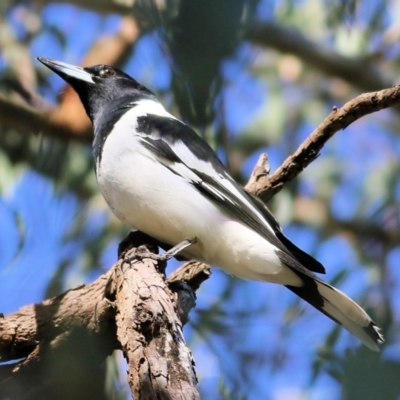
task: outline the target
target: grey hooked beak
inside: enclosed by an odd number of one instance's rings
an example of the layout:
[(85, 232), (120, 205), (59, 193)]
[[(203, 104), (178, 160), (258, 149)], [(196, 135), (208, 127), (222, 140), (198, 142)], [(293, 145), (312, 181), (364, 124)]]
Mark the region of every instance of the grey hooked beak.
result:
[(74, 80), (83, 81), (91, 84), (95, 84), (91, 74), (81, 67), (43, 57), (37, 57), (38, 62), (39, 61), (56, 73), (62, 78), (67, 81)]

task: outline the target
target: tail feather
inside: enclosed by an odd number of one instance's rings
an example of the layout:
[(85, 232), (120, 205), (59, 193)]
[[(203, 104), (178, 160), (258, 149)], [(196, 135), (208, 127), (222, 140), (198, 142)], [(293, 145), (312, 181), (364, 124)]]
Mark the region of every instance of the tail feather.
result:
[(366, 346), (375, 351), (379, 351), (378, 345), (384, 342), (383, 336), (380, 332), (379, 328), (362, 308), (351, 299), (339, 290), (320, 280), (316, 280), (308, 276), (303, 276), (304, 285), (302, 287), (286, 286), (290, 290), (346, 329), (363, 342)]

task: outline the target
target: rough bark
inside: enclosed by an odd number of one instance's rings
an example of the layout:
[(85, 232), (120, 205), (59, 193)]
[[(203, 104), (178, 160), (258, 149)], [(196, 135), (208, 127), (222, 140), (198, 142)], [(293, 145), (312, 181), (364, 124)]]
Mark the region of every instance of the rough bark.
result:
[(197, 380), (194, 369), (194, 362), (190, 351), (185, 342), (182, 330), (182, 323), (179, 317), (173, 294), (166, 284), (163, 273), (157, 269), (161, 266), (157, 261), (148, 259), (142, 261), (122, 262), (114, 271), (115, 293), (118, 310), (116, 316), (117, 336), (129, 365), (128, 378), (134, 399), (183, 399), (187, 400), (200, 399), (196, 388)]
[(82, 285), (41, 303), (23, 307), (18, 311), (0, 319), (0, 361), (22, 360), (13, 364), (0, 366), (0, 399), (72, 399), (83, 400), (88, 398), (105, 399), (104, 389), (97, 383), (104, 381), (105, 370), (101, 366), (102, 362), (119, 344), (116, 338), (114, 316), (114, 304), (104, 298), (104, 288), (111, 273), (111, 270), (89, 286)]
[[(110, 276), (111, 270), (89, 285), (82, 285), (72, 289), (54, 298), (35, 304), (25, 306), (16, 312), (0, 318), (0, 361), (7, 361), (27, 357), (40, 345), (43, 337), (48, 337), (49, 344), (60, 335), (76, 328), (84, 328), (93, 334), (102, 333), (105, 338), (110, 337), (107, 354), (116, 347), (115, 332), (113, 325), (114, 305), (104, 297), (104, 288)], [(15, 368), (19, 369), (24, 366), (24, 361)]]
[[(0, 318), (0, 361), (23, 360), (0, 368), (0, 398), (36, 399), (41, 398), (73, 399), (103, 398), (105, 393), (95, 392), (100, 373), (95, 373), (99, 365), (113, 350), (122, 349), (130, 367), (129, 378), (134, 399), (198, 399), (193, 360), (183, 338), (181, 317), (185, 322), (190, 310), (195, 304), (194, 280), (199, 284), (209, 276), (206, 270), (196, 271), (196, 264), (186, 263), (167, 281), (163, 272), (164, 265), (151, 259), (135, 260), (131, 266), (126, 257), (133, 257), (144, 249), (135, 247), (127, 253), (105, 274), (89, 285), (80, 286), (39, 304), (26, 306), (14, 313)], [(142, 244), (142, 235), (136, 234), (134, 246)], [(185, 282), (186, 276), (191, 278)]]

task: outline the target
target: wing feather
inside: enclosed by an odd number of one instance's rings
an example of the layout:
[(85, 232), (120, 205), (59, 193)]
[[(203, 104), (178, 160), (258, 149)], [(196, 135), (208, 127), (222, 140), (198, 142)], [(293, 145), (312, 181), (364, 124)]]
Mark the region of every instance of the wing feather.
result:
[(143, 144), (157, 156), (160, 162), (176, 174), (181, 176), (188, 181), (212, 201), (224, 208), (224, 212), (229, 212), (232, 217), (241, 221), (264, 237), (277, 248), (277, 254), (283, 263), (304, 274), (308, 272), (305, 267), (311, 271), (325, 273), (324, 267), (312, 257), (300, 249), (284, 236), (279, 225), (268, 209), (260, 200), (249, 194), (237, 183), (230, 177), (225, 168), (212, 149), (189, 127), (182, 122), (174, 118), (158, 117), (152, 114), (150, 119), (145, 116), (138, 118), (137, 131)]

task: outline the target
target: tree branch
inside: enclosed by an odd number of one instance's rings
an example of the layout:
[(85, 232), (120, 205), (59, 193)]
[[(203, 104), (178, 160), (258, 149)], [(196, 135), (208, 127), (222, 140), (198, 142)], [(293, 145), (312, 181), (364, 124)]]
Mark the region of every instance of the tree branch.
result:
[(295, 55), (305, 63), (330, 76), (338, 77), (344, 80), (351, 85), (366, 91), (372, 91), (391, 86), (394, 83), (383, 77), (381, 72), (364, 58), (352, 58), (344, 56), (325, 46), (311, 40), (304, 35), (297, 29), (285, 27), (281, 24), (273, 21), (264, 22), (255, 20), (251, 20), (244, 28), (244, 38), (253, 43), (266, 47), (272, 48), (283, 53), (289, 53)]
[(254, 179), (246, 188), (249, 192), (258, 196), (264, 201), (268, 201), (273, 196), (281, 190), (286, 184), (292, 180), (305, 168), (319, 156), (320, 151), (328, 140), (337, 132), (348, 127), (351, 123), (364, 116), (383, 109), (395, 106), (400, 104), (400, 84), (391, 88), (376, 92), (367, 93), (363, 94), (348, 102), (344, 106), (339, 109), (335, 107), (329, 115), (324, 120), (299, 147), (293, 154), (289, 156), (277, 170), (270, 177), (265, 174), (258, 174), (258, 178)]
[(102, 296), (111, 270), (89, 286), (83, 285), (68, 291), (54, 298), (41, 303), (23, 307), (18, 311), (0, 319), (0, 361), (16, 360), (15, 364), (5, 365), (0, 368), (0, 399), (13, 398), (33, 400), (43, 398), (84, 400), (88, 398), (105, 399), (104, 390), (99, 388), (98, 382), (104, 380), (104, 373), (99, 365), (114, 349), (119, 347), (115, 334), (114, 305)]
[[(91, 124), (76, 93), (67, 85), (62, 94), (60, 104), (56, 107), (49, 106), (43, 101), (35, 100), (36, 108), (0, 94), (0, 123), (28, 134), (39, 132), (47, 136), (54, 137), (65, 140), (75, 140), (90, 143), (93, 137)], [(101, 63), (119, 65), (132, 49), (141, 32), (136, 20), (130, 15), (121, 20), (119, 31), (112, 35), (100, 38), (92, 47), (86, 55), (83, 65), (92, 65)]]
[(142, 16), (147, 14), (147, 20), (143, 22), (147, 25), (150, 23), (149, 18), (153, 19), (154, 18), (152, 10), (159, 13), (167, 12), (176, 7), (176, 0), (152, 0), (151, 2), (147, 2), (135, 0), (99, 0), (95, 1), (89, 0), (56, 0), (58, 1), (50, 0), (36, 0), (41, 6), (57, 2), (58, 3), (64, 3), (73, 4), (79, 7), (92, 10), (98, 13), (127, 15), (138, 14), (138, 13)]
[[(134, 6), (137, 2), (137, 0), (126, 0), (122, 1), (114, 0), (99, 0), (95, 1), (87, 0), (59, 0), (58, 3), (63, 3), (72, 4), (78, 7), (85, 8), (95, 11), (95, 12), (107, 14), (114, 13), (124, 15), (131, 13)], [(53, 3), (56, 1), (48, 0), (36, 0), (36, 3), (39, 3), (41, 6)]]
[[(0, 318), (0, 361), (25, 359), (0, 370), (0, 398), (18, 394), (17, 398), (44, 398), (43, 393), (54, 393), (52, 398), (63, 399), (72, 398), (69, 390), (59, 393), (60, 388), (70, 376), (63, 373), (45, 379), (45, 374), (49, 374), (49, 365), (57, 365), (64, 361), (64, 357), (56, 357), (61, 354), (75, 354), (74, 363), (81, 363), (80, 359), (91, 360), (93, 369), (115, 349), (122, 349), (131, 367), (130, 382), (135, 399), (167, 398), (186, 399), (198, 399), (198, 394), (195, 388), (196, 381), (191, 354), (184, 341), (179, 315), (187, 315), (195, 303), (195, 291), (190, 287), (191, 281), (199, 281), (210, 275), (200, 271), (197, 278), (190, 263), (181, 267), (170, 282), (166, 281), (160, 264), (153, 260), (147, 259), (128, 265), (124, 256), (105, 274), (89, 285), (83, 285), (42, 303), (23, 307), (16, 312)], [(143, 247), (138, 247), (142, 238), (139, 233), (135, 237), (134, 249), (125, 254), (131, 257), (143, 251)], [(21, 387), (27, 388), (27, 381), (32, 396), (20, 393)], [(191, 271), (191, 280), (177, 282), (187, 275)], [(70, 384), (72, 390), (76, 385)]]
[[(137, 261), (128, 265), (123, 261), (118, 268), (114, 270), (114, 280), (116, 284), (116, 302), (118, 306), (118, 312), (116, 316), (117, 336), (129, 365), (128, 379), (134, 399), (199, 399), (199, 395), (196, 389), (197, 379), (193, 368), (194, 364), (191, 353), (185, 342), (182, 330), (182, 324), (177, 313), (172, 294), (166, 285), (164, 277), (158, 269), (159, 265), (154, 259), (145, 259), (141, 261)], [(135, 254), (140, 254), (140, 249), (135, 249)]]
[(0, 123), (6, 126), (28, 135), (35, 133), (41, 133), (47, 136), (57, 138), (63, 140), (74, 140), (89, 143), (93, 136), (92, 129), (89, 124), (76, 124), (71, 120), (69, 124), (66, 116), (60, 119), (57, 107), (46, 107), (45, 111), (33, 107), (0, 94)]

